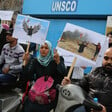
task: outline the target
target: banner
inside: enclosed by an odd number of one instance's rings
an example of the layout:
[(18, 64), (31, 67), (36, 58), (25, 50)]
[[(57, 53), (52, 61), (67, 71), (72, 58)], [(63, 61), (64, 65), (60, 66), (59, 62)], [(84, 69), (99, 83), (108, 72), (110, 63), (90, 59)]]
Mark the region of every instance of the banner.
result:
[[(102, 60), (104, 53), (108, 46), (108, 42), (105, 35), (100, 34), (90, 30), (84, 28), (79, 26), (68, 23), (67, 23), (64, 29), (60, 39), (59, 40), (57, 46), (58, 52), (63, 56), (65, 60), (65, 64), (68, 66), (70, 66), (75, 56), (76, 58), (77, 56), (76, 66), (85, 66), (85, 67), (89, 66), (96, 67), (94, 66), (100, 66), (102, 62)], [(97, 62), (97, 65), (96, 64)]]

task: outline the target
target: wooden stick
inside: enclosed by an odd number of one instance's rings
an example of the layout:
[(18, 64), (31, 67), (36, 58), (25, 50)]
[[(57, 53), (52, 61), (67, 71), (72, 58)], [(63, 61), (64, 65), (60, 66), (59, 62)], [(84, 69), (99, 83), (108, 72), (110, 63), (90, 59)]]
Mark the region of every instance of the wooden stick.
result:
[[(30, 52), (29, 51), (30, 46), (30, 42), (29, 41), (26, 49), (26, 53)], [(23, 63), (24, 67), (26, 65), (26, 61), (24, 59)]]
[(30, 42), (28, 42), (27, 49), (26, 48), (26, 53), (30, 52), (29, 51), (30, 46)]
[(70, 77), (73, 69), (76, 62), (76, 58), (77, 59), (75, 56), (74, 59), (70, 68), (67, 76), (70, 80)]

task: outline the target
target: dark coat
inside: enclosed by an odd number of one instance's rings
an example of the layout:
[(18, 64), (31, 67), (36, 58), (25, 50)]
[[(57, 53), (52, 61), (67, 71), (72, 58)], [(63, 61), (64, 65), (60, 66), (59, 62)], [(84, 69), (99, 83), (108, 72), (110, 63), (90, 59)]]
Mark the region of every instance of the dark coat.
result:
[[(61, 83), (62, 80), (66, 74), (66, 71), (64, 63), (64, 60), (61, 56), (60, 58), (60, 63), (57, 65), (54, 60), (51, 61), (47, 67), (43, 66), (39, 63), (37, 59), (31, 59), (27, 65), (27, 67), (26, 65), (23, 69), (22, 75), (24, 75), (27, 80), (35, 80), (44, 75), (48, 75), (52, 77), (54, 80), (54, 88), (56, 88), (56, 85)], [(24, 112), (48, 112), (53, 108), (55, 108), (57, 102), (58, 94), (57, 95), (56, 100), (52, 102), (51, 103), (46, 105), (47, 104), (40, 104), (31, 102), (29, 99), (26, 100), (24, 108)]]
[(109, 72), (103, 67), (99, 67), (95, 69), (90, 75), (86, 75), (85, 78), (80, 81), (80, 85), (83, 89), (87, 91), (89, 95), (93, 97), (97, 97), (99, 102), (100, 103), (102, 104), (106, 107), (107, 111), (107, 112), (111, 112), (112, 110), (112, 69), (111, 72)]

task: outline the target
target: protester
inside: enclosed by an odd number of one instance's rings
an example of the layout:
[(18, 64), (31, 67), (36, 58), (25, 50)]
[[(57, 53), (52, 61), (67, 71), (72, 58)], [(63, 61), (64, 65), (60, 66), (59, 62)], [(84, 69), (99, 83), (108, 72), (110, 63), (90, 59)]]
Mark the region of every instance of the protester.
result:
[[(52, 46), (50, 42), (46, 40), (44, 44), (40, 45), (39, 54), (39, 55), (36, 59), (32, 59), (28, 58), (30, 57), (28, 53), (26, 53), (23, 57), (23, 58), (25, 61), (25, 66), (23, 68), (23, 73), (27, 79), (28, 80), (32, 81), (32, 80), (36, 81), (37, 80), (43, 76), (47, 76), (50, 77), (50, 76), (52, 77), (54, 81), (53, 86), (52, 88), (56, 89), (56, 84), (61, 83), (62, 79), (63, 79), (66, 72), (65, 68), (64, 61), (63, 57), (59, 56), (58, 52), (55, 49), (54, 51), (54, 55), (52, 51)], [(29, 96), (29, 92), (28, 94), (28, 97), (26, 101), (25, 100), (24, 105), (23, 112), (50, 112), (51, 109), (55, 108), (57, 100), (57, 95), (58, 95), (57, 93), (55, 99), (47, 104), (44, 104), (44, 103), (39, 101), (38, 97), (35, 98), (37, 98), (35, 102), (32, 101)], [(41, 86), (43, 86), (42, 83)]]
[(24, 53), (24, 49), (17, 43), (17, 39), (13, 37), (12, 38), (12, 33), (9, 31), (7, 31), (6, 34), (7, 34), (6, 37), (7, 44), (4, 45), (1, 52), (0, 61), (0, 84), (3, 83), (11, 83), (16, 82), (16, 81), (18, 77), (18, 74), (19, 76), (22, 69), (23, 58), (22, 60), (22, 58)]
[(6, 41), (6, 34), (7, 30), (3, 28), (0, 34), (0, 54), (1, 56), (1, 52), (3, 47), (7, 42)]
[[(109, 48), (108, 48), (104, 54), (104, 58), (102, 63), (102, 67), (99, 67), (94, 70), (88, 75), (85, 76), (79, 83), (79, 84), (84, 90), (88, 92), (89, 96), (95, 98), (93, 97), (97, 97), (99, 102), (100, 103), (106, 107), (106, 111), (109, 112), (111, 112), (112, 110), (112, 87), (111, 89), (112, 81), (112, 47), (111, 47)], [(65, 77), (62, 82), (62, 85), (65, 85), (71, 83), (70, 79), (69, 79), (66, 77)], [(87, 112), (91, 112), (90, 111), (86, 106), (87, 111), (88, 110)]]
[[(13, 17), (9, 26), (8, 24), (2, 24), (4, 25), (1, 24), (0, 38), (0, 53), (1, 55), (2, 46), (3, 48), (4, 44), (8, 43), (6, 41), (6, 32), (9, 31), (12, 33), (13, 33), (13, 28), (14, 30), (15, 21)], [(1, 20), (0, 19), (0, 21), (1, 21)]]
[(108, 33), (107, 34), (108, 39), (109, 37), (109, 47), (112, 47), (112, 31)]
[(9, 28), (11, 32), (13, 32), (15, 23), (15, 19), (13, 18), (12, 17)]

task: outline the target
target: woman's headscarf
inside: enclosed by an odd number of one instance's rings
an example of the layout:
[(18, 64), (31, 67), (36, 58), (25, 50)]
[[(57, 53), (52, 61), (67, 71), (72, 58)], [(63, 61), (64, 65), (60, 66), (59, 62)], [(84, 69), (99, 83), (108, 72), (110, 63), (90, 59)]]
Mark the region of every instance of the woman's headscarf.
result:
[[(53, 61), (53, 57), (52, 46), (50, 42), (46, 40), (44, 43), (45, 44), (46, 43), (48, 45), (49, 51), (47, 55), (48, 56), (45, 56), (43, 57), (40, 52), (40, 50), (39, 48), (39, 53), (38, 60), (40, 64), (44, 66), (48, 66), (48, 64), (49, 64), (52, 59)], [(41, 46), (42, 46), (41, 44), (40, 48)]]

